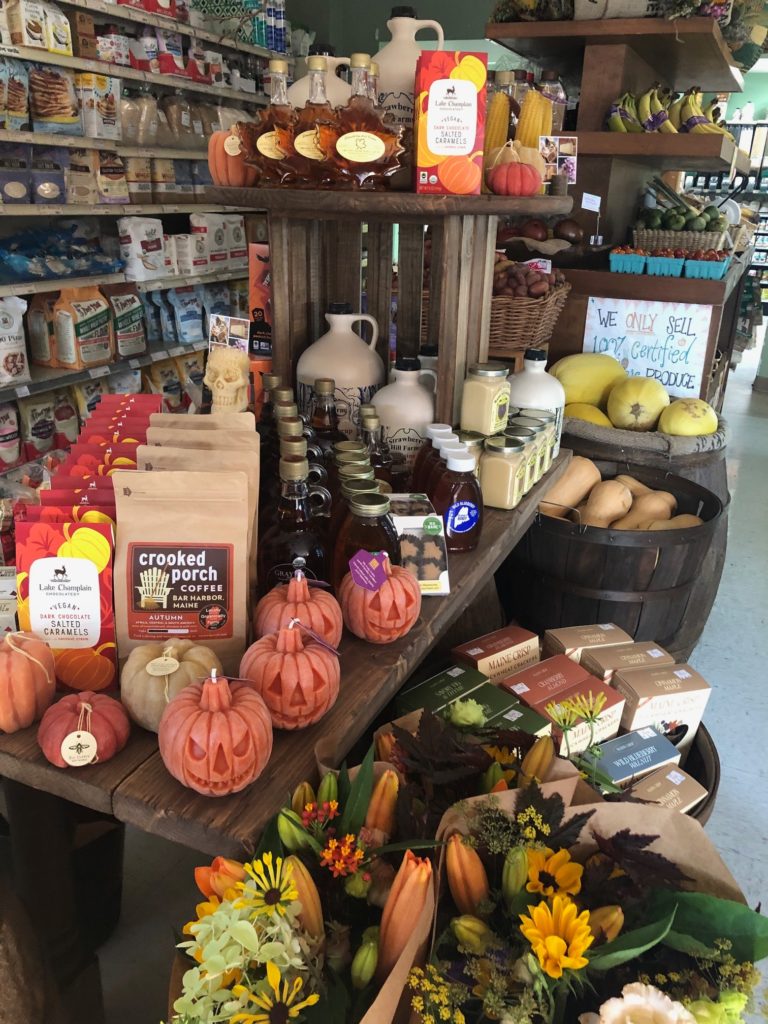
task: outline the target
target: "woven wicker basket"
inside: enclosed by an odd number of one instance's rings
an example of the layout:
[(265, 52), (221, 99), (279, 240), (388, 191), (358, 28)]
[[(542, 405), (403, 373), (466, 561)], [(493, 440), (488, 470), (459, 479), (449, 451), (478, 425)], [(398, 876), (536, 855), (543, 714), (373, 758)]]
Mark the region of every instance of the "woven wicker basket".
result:
[[(489, 339), (489, 351), (491, 355), (512, 357), (513, 353), (522, 349), (535, 347), (549, 341), (571, 288), (570, 284), (566, 283), (551, 290), (547, 296), (536, 298), (522, 298), (503, 296), (492, 297)], [(430, 294), (426, 290), (422, 295), (421, 336), (423, 341), (427, 338)]]
[(714, 231), (678, 231), (655, 229), (633, 230), (633, 243), (635, 248), (651, 249), (666, 248), (693, 250), (702, 249), (721, 249), (726, 238), (726, 232)]

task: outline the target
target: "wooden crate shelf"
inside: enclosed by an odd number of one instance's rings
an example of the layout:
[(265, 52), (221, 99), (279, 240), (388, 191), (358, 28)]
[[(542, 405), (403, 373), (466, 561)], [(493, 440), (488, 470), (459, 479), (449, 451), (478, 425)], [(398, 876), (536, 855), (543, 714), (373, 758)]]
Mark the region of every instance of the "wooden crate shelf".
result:
[(582, 131), (574, 133), (578, 139), (579, 158), (592, 156), (635, 161), (646, 163), (656, 169), (720, 171), (734, 169), (742, 174), (750, 171), (750, 155), (739, 149), (726, 136), (713, 134), (699, 135), (692, 134), (634, 133), (624, 133), (605, 131)]
[(710, 91), (736, 92), (743, 89), (743, 75), (731, 64), (730, 53), (716, 20), (711, 18), (689, 18), (673, 20), (646, 18), (642, 19), (607, 19), (578, 21), (491, 23), (486, 26), (486, 37), (523, 56), (531, 57), (539, 61), (553, 59), (561, 69), (578, 70), (586, 47), (627, 45), (656, 72), (656, 76), (672, 88), (681, 91), (699, 85)]

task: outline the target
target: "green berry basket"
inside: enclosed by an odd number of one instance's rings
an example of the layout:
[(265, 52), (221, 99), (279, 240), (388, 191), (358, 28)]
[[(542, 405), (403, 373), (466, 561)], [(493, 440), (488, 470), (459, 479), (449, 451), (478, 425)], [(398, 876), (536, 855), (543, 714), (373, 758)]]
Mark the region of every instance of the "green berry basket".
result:
[(693, 250), (702, 249), (713, 249), (718, 250), (723, 248), (726, 236), (726, 231), (691, 231), (681, 230), (677, 231), (662, 229), (633, 229), (633, 244), (635, 248), (652, 249), (667, 248)]

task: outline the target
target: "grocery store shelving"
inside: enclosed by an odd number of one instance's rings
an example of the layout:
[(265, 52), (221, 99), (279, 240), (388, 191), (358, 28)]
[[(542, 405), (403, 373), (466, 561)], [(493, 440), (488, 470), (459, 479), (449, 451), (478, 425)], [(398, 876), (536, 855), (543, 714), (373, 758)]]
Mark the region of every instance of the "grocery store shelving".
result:
[(213, 43), (224, 48), (267, 58), (271, 57), (286, 58), (285, 54), (273, 52), (263, 47), (226, 37), (177, 20), (164, 15), (151, 13), (123, 4), (117, 4), (108, 0), (59, 0), (62, 6), (81, 9), (93, 14), (108, 16), (111, 20), (124, 21), (164, 28), (168, 28), (197, 40)]
[[(0, 284), (0, 297), (15, 295), (28, 295), (55, 291), (59, 291), (63, 288), (75, 288), (95, 285), (99, 286), (126, 282), (126, 275), (121, 272), (116, 274), (39, 280), (34, 282), (7, 284)], [(219, 271), (212, 273), (192, 275), (176, 275), (145, 281), (133, 282), (138, 292), (143, 293), (166, 290), (180, 286), (221, 283), (246, 277), (248, 272), (247, 267)]]
[(0, 389), (0, 402), (11, 401), (15, 399), (46, 392), (55, 388), (69, 386), (114, 375), (187, 353), (204, 351), (209, 347), (206, 341), (201, 343), (171, 346), (167, 348), (153, 349), (141, 355), (131, 358), (119, 360), (113, 363), (84, 370), (69, 370), (60, 368), (38, 367), (33, 366), (31, 369), (32, 381)]
[[(148, 83), (153, 85), (199, 93), (219, 98), (230, 99), (250, 105), (267, 106), (268, 100), (266, 96), (228, 87), (205, 84), (185, 76), (154, 73), (104, 61), (54, 54), (42, 49), (22, 46), (2, 45), (0, 49), (0, 56), (25, 60), (41, 64), (48, 64), (73, 70), (89, 72)], [(176, 23), (170, 22), (174, 27)]]
[(228, 205), (204, 203), (172, 204), (105, 204), (99, 205), (59, 204), (9, 204), (1, 208), (6, 216), (41, 217), (65, 216), (70, 217), (95, 216), (145, 215), (238, 212), (243, 212), (243, 209)]
[(118, 141), (80, 136), (18, 130), (0, 129), (0, 143), (17, 143), (46, 146), (53, 146), (71, 149), (89, 149), (115, 152), (122, 157), (146, 157), (150, 155), (155, 158), (196, 160), (207, 159), (207, 148), (191, 149), (171, 148), (154, 145), (150, 147), (128, 145)]
[(578, 151), (580, 156), (602, 156), (646, 162), (660, 169), (676, 169), (681, 167), (714, 171), (733, 168), (739, 173), (748, 173), (750, 168), (749, 154), (739, 149), (725, 135), (713, 134), (618, 133), (605, 131), (583, 131), (573, 133), (578, 139)]

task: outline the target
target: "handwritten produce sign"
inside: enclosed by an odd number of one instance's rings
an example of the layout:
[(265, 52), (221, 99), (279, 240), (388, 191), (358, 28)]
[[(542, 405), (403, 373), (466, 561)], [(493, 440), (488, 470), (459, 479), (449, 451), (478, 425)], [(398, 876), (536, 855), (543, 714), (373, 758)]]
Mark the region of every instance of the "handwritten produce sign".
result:
[(623, 365), (629, 374), (657, 379), (673, 397), (699, 397), (712, 313), (712, 306), (636, 300), (612, 299), (589, 297), (583, 342), (583, 351), (613, 355)]

